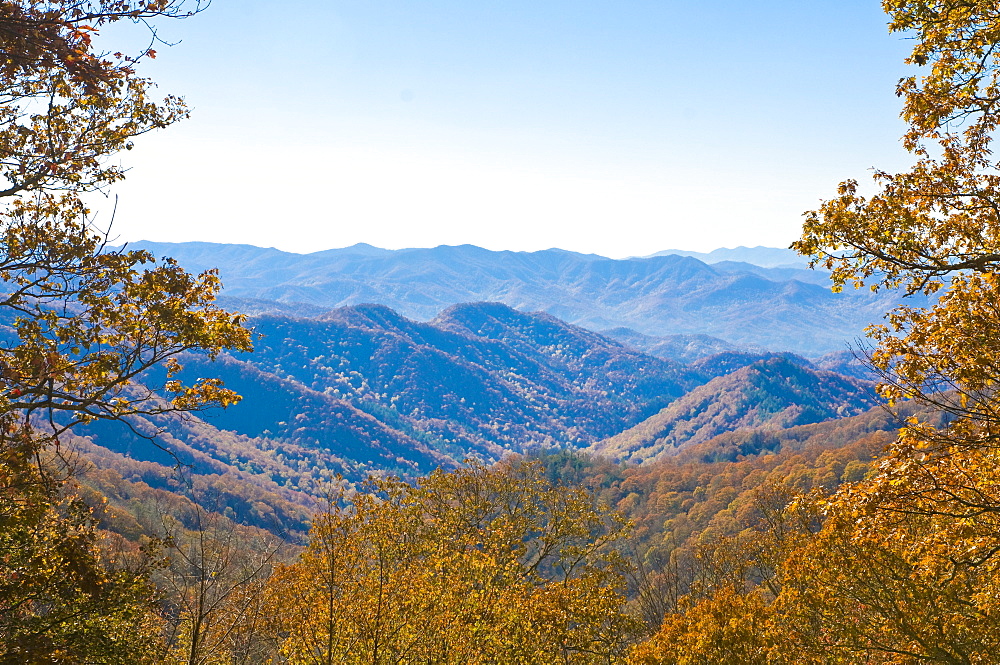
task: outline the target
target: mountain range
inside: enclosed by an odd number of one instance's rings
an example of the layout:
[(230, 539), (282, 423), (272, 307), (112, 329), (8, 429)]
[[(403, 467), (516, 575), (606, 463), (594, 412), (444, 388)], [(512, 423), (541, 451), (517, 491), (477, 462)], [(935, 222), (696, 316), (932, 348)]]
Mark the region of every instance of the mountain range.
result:
[[(195, 354), (184, 359), (186, 376), (218, 376), (245, 397), (239, 405), (194, 416), (133, 420), (131, 429), (114, 422), (97, 422), (77, 431), (112, 453), (167, 468), (181, 463), (197, 476), (233, 474), (233, 482), (265, 481), (260, 489), (301, 504), (336, 473), (355, 482), (374, 472), (416, 477), (438, 467), (453, 468), (469, 458), (495, 460), (507, 453), (546, 448), (589, 449), (632, 461), (661, 456), (723, 432), (748, 427), (783, 427), (859, 413), (874, 404), (870, 382), (817, 369), (810, 361), (795, 355), (728, 351), (685, 363), (649, 355), (611, 338), (540, 313), (523, 313), (496, 302), (454, 305), (429, 322), (413, 321), (382, 305), (360, 305), (336, 309), (313, 319), (262, 314), (249, 322), (260, 336), (253, 354), (227, 355), (212, 363)], [(157, 447), (142, 436), (156, 436)], [(163, 377), (149, 376), (152, 386)]]
[[(365, 246), (301, 256), (247, 246), (199, 244), (145, 246), (197, 270), (219, 266), (228, 284), (225, 298), (258, 313), (248, 321), (259, 337), (254, 354), (225, 355), (213, 364), (195, 354), (184, 359), (189, 376), (218, 376), (245, 397), (237, 407), (185, 417), (135, 418), (130, 427), (99, 421), (79, 430), (79, 448), (105, 477), (149, 486), (153, 492), (177, 490), (177, 465), (189, 472), (188, 483), (214, 511), (227, 509), (241, 522), (303, 532), (307, 511), (336, 473), (355, 483), (373, 472), (413, 477), (472, 458), (495, 460), (510, 451), (521, 453), (547, 447), (590, 450), (609, 457), (634, 462), (674, 455), (718, 435), (753, 427), (771, 430), (858, 413), (873, 404), (863, 372), (848, 371), (851, 359), (836, 353), (813, 362), (791, 354), (774, 354), (740, 336), (741, 312), (760, 308), (760, 292), (816, 293), (822, 296), (771, 302), (786, 307), (796, 303), (808, 314), (783, 321), (784, 335), (797, 336), (837, 300), (816, 283), (823, 276), (793, 268), (771, 268), (725, 261), (709, 266), (695, 258), (672, 256), (622, 261), (555, 250), (532, 253), (500, 253), (466, 247), (393, 252)], [(598, 332), (565, 322), (547, 311), (526, 312), (498, 302), (452, 304), (437, 312), (437, 304), (510, 279), (510, 287), (542, 300), (545, 293), (570, 294), (583, 304), (599, 292), (606, 309), (616, 302), (638, 307), (636, 293), (689, 299), (689, 304), (648, 318), (703, 315), (713, 306), (736, 324), (701, 321), (721, 336), (695, 332), (652, 334), (621, 326)], [(450, 260), (452, 274), (424, 312), (434, 315), (418, 321), (381, 303), (326, 308), (329, 284), (354, 279), (374, 289), (398, 288), (412, 304), (418, 290), (440, 281)], [(264, 300), (292, 287), (315, 295), (315, 302)], [(110, 484), (123, 497), (120, 481)], [(772, 333), (769, 346), (782, 343)], [(532, 265), (542, 272), (535, 281)]]
[[(864, 311), (880, 310), (894, 295), (832, 294), (813, 271), (724, 261), (711, 265), (694, 258), (674, 255), (620, 261), (556, 250), (532, 253), (492, 252), (468, 246), (392, 251), (363, 246), (301, 256), (246, 246), (195, 244), (145, 246), (194, 270), (218, 267), (227, 285), (222, 304), (245, 312), (257, 337), (253, 354), (224, 354), (214, 362), (194, 353), (183, 358), (187, 378), (215, 376), (244, 396), (238, 406), (197, 414), (133, 419), (129, 426), (98, 421), (76, 431), (77, 448), (94, 466), (95, 490), (116, 498), (119, 523), (129, 525), (129, 508), (181, 490), (207, 509), (296, 540), (305, 532), (309, 512), (338, 475), (355, 484), (373, 473), (413, 478), (474, 459), (493, 461), (507, 454), (549, 450), (581, 450), (631, 464), (680, 456), (742, 432), (774, 432), (855, 415), (877, 406), (868, 372), (842, 345), (848, 320), (862, 323)], [(552, 311), (579, 311), (587, 327), (565, 321)], [(490, 301), (449, 303), (449, 299), (491, 293)], [(329, 306), (365, 296), (380, 302)], [(165, 378), (153, 371), (145, 380), (154, 387)], [(811, 360), (789, 350), (812, 350)], [(505, 294), (519, 306), (497, 302)], [(395, 297), (406, 309), (389, 306)]]
[(522, 311), (543, 311), (570, 323), (598, 331), (626, 327), (646, 336), (708, 335), (735, 346), (749, 346), (816, 356), (842, 350), (899, 301), (899, 293), (858, 291), (832, 292), (823, 273), (795, 267), (764, 267), (743, 262), (723, 261), (710, 265), (692, 257), (673, 254), (620, 260), (554, 249), (535, 252), (492, 251), (468, 245), (392, 251), (363, 245), (302, 255), (244, 245), (140, 242), (129, 247), (144, 248), (157, 255), (174, 257), (189, 270), (218, 269), (225, 287), (222, 304), (245, 313), (316, 317), (333, 308), (366, 303), (382, 304), (413, 320), (428, 321), (455, 303), (496, 301)]

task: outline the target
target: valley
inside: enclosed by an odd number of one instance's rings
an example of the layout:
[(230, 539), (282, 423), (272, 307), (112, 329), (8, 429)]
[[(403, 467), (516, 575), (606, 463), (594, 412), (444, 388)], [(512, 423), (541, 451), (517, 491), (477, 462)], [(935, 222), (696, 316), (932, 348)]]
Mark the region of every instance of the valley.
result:
[[(160, 491), (175, 492), (177, 469), (182, 467), (197, 500), (214, 513), (228, 509), (243, 522), (301, 539), (304, 518), (332, 478), (341, 477), (354, 486), (373, 473), (415, 478), (439, 468), (455, 469), (472, 459), (492, 463), (511, 453), (533, 455), (575, 450), (630, 464), (666, 459), (734, 432), (771, 432), (858, 415), (878, 406), (870, 377), (836, 353), (809, 359), (792, 353), (771, 351), (789, 331), (755, 346), (703, 333), (645, 334), (624, 326), (595, 332), (542, 311), (522, 311), (500, 302), (472, 302), (450, 305), (422, 322), (382, 304), (356, 304), (324, 309), (316, 304), (264, 300), (270, 283), (301, 279), (302, 262), (311, 262), (314, 273), (334, 275), (338, 271), (314, 257), (287, 257), (268, 249), (216, 247), (223, 270), (237, 271), (236, 287), (223, 292), (225, 304), (248, 304), (255, 348), (253, 353), (226, 353), (214, 362), (192, 353), (182, 358), (186, 380), (213, 375), (243, 396), (239, 405), (180, 416), (132, 417), (130, 426), (103, 420), (75, 429), (79, 447), (94, 467)], [(354, 258), (394, 256), (385, 250), (347, 248)], [(209, 262), (209, 245), (196, 245), (201, 252), (183, 259)], [(698, 273), (718, 269), (685, 257)], [(155, 371), (145, 378), (150, 387), (165, 379)], [(480, 293), (473, 287), (461, 294), (469, 298)], [(209, 491), (209, 486), (226, 486), (226, 493)], [(411, 276), (404, 252), (402, 274)], [(754, 305), (746, 299), (733, 312)], [(754, 267), (759, 271), (801, 269)], [(327, 252), (336, 268), (338, 252)]]
[[(711, 570), (705, 556), (720, 557), (713, 544), (771, 536), (764, 526), (796, 493), (829, 493), (869, 475), (908, 417), (940, 422), (940, 413), (906, 404), (891, 408), (875, 393), (875, 376), (849, 348), (849, 318), (896, 298), (891, 293), (857, 299), (811, 299), (818, 282), (794, 264), (769, 267), (668, 255), (624, 262), (552, 252), (516, 258), (521, 262), (553, 259), (593, 264), (582, 274), (588, 288), (553, 271), (548, 296), (533, 288), (534, 311), (499, 301), (472, 301), (502, 282), (514, 289), (518, 283), (483, 249), (478, 266), (455, 266), (450, 296), (429, 286), (441, 266), (417, 272), (408, 255), (350, 247), (350, 260), (331, 252), (336, 270), (314, 257), (293, 259), (264, 249), (218, 247), (238, 286), (223, 292), (222, 304), (247, 314), (254, 351), (179, 355), (183, 370), (170, 376), (188, 383), (215, 376), (243, 398), (224, 409), (100, 420), (76, 427), (60, 444), (76, 460), (75, 491), (92, 505), (100, 532), (136, 547), (152, 536), (193, 544), (231, 539), (254, 545), (237, 560), (262, 556), (263, 547), (303, 567), (327, 519), (346, 520), (359, 509), (358, 534), (388, 518), (387, 509), (408, 511), (411, 499), (473, 512), (500, 500), (487, 520), (504, 519), (507, 492), (516, 506), (546, 497), (543, 512), (572, 500), (571, 520), (592, 510), (593, 529), (622, 529), (613, 548), (598, 556), (627, 556), (628, 584), (610, 614), (634, 626), (616, 638), (629, 645), (677, 612)], [(369, 280), (383, 289), (398, 279), (396, 297), (366, 293), (386, 302), (345, 304), (362, 292), (335, 300), (345, 265), (402, 259)], [(582, 317), (599, 331), (557, 317), (570, 291), (581, 301), (597, 300), (604, 313), (668, 302), (652, 317)], [(671, 268), (646, 278), (649, 301), (628, 300), (634, 286), (596, 273)], [(356, 552), (382, 537), (377, 530), (359, 540), (345, 531), (340, 537)], [(169, 377), (156, 367), (143, 376), (144, 385), (156, 391)], [(471, 299), (438, 308), (418, 292)], [(284, 599), (255, 611), (285, 613), (291, 605)], [(267, 588), (285, 583), (280, 575), (260, 578)], [(781, 348), (791, 338), (810, 357)], [(504, 581), (496, 593), (514, 593), (520, 586)], [(300, 282), (310, 288), (290, 291), (287, 285)], [(400, 543), (425, 537), (408, 532)], [(593, 611), (594, 595), (579, 611)], [(467, 256), (470, 248), (446, 248)]]
[[(1000, 121), (1000, 14), (995, 3), (883, 1), (890, 41), (873, 38), (873, 7), (749, 5), (573, 3), (282, 3), (215, 3), (199, 0), (0, 1), (0, 152), (0, 665), (90, 663), (104, 665), (826, 665), (830, 663), (992, 665), (1000, 661), (1000, 335), (1000, 171), (992, 146)], [(786, 244), (788, 248), (757, 246), (696, 251), (726, 240)], [(190, 129), (164, 142), (158, 132), (182, 120)], [(889, 50), (912, 70), (878, 64)]]

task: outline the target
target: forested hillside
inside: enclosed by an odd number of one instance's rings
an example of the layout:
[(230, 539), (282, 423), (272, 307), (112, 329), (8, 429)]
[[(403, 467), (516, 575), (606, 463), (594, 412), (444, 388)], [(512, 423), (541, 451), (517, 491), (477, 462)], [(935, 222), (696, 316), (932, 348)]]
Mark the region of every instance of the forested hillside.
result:
[(721, 375), (694, 389), (644, 421), (618, 434), (591, 445), (592, 452), (617, 460), (639, 462), (674, 454), (685, 448), (708, 440), (723, 432), (737, 429), (766, 427), (775, 430), (857, 414), (879, 403), (872, 386), (829, 372), (817, 371), (783, 356), (766, 357), (734, 370), (717, 361), (732, 358), (731, 354), (723, 354), (694, 365), (705, 370), (721, 365)]
[[(555, 653), (586, 663), (596, 655), (621, 662), (633, 644), (654, 633), (664, 616), (683, 609), (686, 597), (724, 573), (711, 558), (728, 551), (728, 540), (756, 533), (790, 498), (812, 490), (833, 491), (870, 473), (875, 459), (913, 409), (894, 414), (879, 406), (858, 416), (786, 429), (741, 429), (686, 447), (676, 455), (639, 466), (621, 465), (572, 451), (539, 454), (532, 460), (511, 459), (492, 467), (476, 466), (420, 479), (416, 486), (384, 481), (363, 487), (352, 511), (325, 513), (314, 519), (307, 551), (292, 564), (241, 582), (236, 568), (215, 582), (241, 599), (245, 593), (257, 593), (255, 603), (222, 604), (215, 610), (191, 608), (179, 613), (182, 629), (203, 611), (213, 619), (200, 630), (203, 643), (226, 654), (241, 653), (225, 636), (235, 632), (260, 658), (307, 653), (323, 643), (342, 655), (375, 648), (386, 659), (444, 649), (457, 654), (455, 662), (468, 662), (471, 653), (487, 654), (487, 662), (521, 662), (533, 653), (544, 660)], [(260, 538), (206, 513), (199, 518), (196, 506), (175, 494), (157, 494), (143, 482), (129, 483), (111, 471), (82, 474), (80, 481), (112, 498), (98, 513), (102, 526), (131, 539), (159, 530), (166, 510), (189, 529), (200, 520), (214, 520), (211, 534), (199, 536), (212, 547), (228, 547), (224, 538)], [(233, 560), (252, 563), (259, 560), (259, 545)], [(571, 619), (549, 625), (554, 610)], [(218, 481), (193, 488), (198, 498)], [(239, 507), (238, 493), (223, 500)], [(371, 502), (368, 492), (387, 501)], [(383, 575), (394, 581), (385, 588)]]
[[(131, 428), (112, 421), (97, 421), (74, 430), (112, 452), (165, 467), (181, 462), (198, 475), (231, 474), (273, 492), (275, 487), (312, 496), (331, 475), (339, 474), (356, 483), (371, 473), (394, 473), (410, 479), (440, 467), (455, 468), (468, 458), (494, 462), (509, 452), (523, 453), (552, 447), (576, 449), (591, 446), (606, 454), (636, 461), (731, 430), (768, 424), (778, 428), (854, 414), (873, 404), (870, 384), (810, 368), (809, 361), (793, 356), (730, 352), (704, 357), (688, 365), (646, 355), (613, 340), (542, 314), (525, 314), (495, 302), (453, 306), (427, 324), (408, 320), (384, 306), (352, 306), (309, 319), (263, 316), (249, 321), (258, 337), (253, 354), (227, 355), (212, 363), (195, 356), (185, 358), (181, 377), (217, 376), (244, 397), (239, 404), (193, 416), (131, 416)], [(310, 503), (296, 494), (289, 499), (302, 506)], [(157, 447), (144, 437), (156, 435)], [(259, 518), (250, 523), (268, 528)]]

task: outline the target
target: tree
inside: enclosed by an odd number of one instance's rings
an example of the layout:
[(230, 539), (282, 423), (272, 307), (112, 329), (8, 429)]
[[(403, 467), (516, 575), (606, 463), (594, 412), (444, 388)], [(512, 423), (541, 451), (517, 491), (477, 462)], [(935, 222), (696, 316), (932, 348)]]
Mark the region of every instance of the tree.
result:
[[(128, 578), (110, 568), (96, 547), (96, 532), (84, 505), (67, 494), (66, 467), (59, 464), (58, 435), (74, 425), (98, 418), (125, 420), (131, 414), (182, 411), (234, 403), (239, 397), (215, 379), (201, 379), (188, 386), (178, 381), (179, 355), (197, 350), (213, 357), (225, 349), (251, 350), (250, 336), (240, 318), (213, 305), (220, 284), (214, 271), (191, 276), (169, 259), (158, 263), (147, 251), (110, 250), (82, 196), (108, 187), (122, 178), (124, 171), (106, 160), (117, 151), (131, 148), (133, 138), (186, 117), (182, 99), (151, 100), (152, 82), (136, 75), (135, 64), (156, 54), (150, 49), (131, 55), (95, 52), (91, 36), (107, 23), (123, 20), (145, 23), (157, 17), (181, 17), (200, 10), (198, 3), (169, 0), (0, 0), (0, 325), (0, 564), (0, 646), (1, 662), (142, 662), (149, 609), (148, 586), (141, 575)], [(167, 379), (153, 386), (149, 369), (164, 365)]]
[(8, 432), (0, 456), (0, 662), (4, 665), (27, 665), (82, 662), (108, 664), (153, 663), (160, 627), (153, 601), (154, 592), (145, 567), (134, 569), (115, 566), (100, 545), (90, 507), (66, 489), (55, 459), (39, 450), (32, 431), (26, 430), (19, 436)]
[[(755, 610), (750, 591), (729, 603), (738, 626), (748, 612), (766, 612), (770, 621), (765, 633), (779, 640), (767, 654), (767, 662), (993, 663), (1000, 648), (996, 617), (1000, 566), (1000, 407), (996, 394), (1000, 363), (1000, 171), (991, 149), (1000, 121), (1000, 7), (991, 0), (883, 0), (893, 30), (915, 38), (908, 63), (924, 69), (900, 81), (897, 91), (904, 103), (902, 115), (909, 126), (902, 143), (915, 157), (914, 167), (902, 173), (875, 172), (875, 193), (863, 194), (854, 179), (840, 184), (837, 196), (806, 215), (802, 238), (792, 246), (832, 271), (834, 287), (896, 288), (937, 298), (929, 307), (901, 306), (888, 314), (886, 324), (870, 326), (868, 333), (876, 343), (870, 362), (883, 375), (879, 390), (892, 404), (911, 399), (946, 415), (944, 424), (911, 417), (870, 477), (808, 502), (825, 517), (823, 529), (789, 552), (778, 567), (774, 600)], [(662, 655), (711, 633), (698, 618), (709, 615), (733, 588), (721, 588), (680, 618), (670, 616), (657, 640)], [(657, 662), (683, 662), (668, 656)], [(749, 642), (731, 632), (743, 647)]]
[[(866, 490), (863, 482), (843, 490), (831, 498), (803, 497), (783, 511), (788, 519), (803, 510), (823, 515), (822, 529), (783, 530), (776, 522), (703, 549), (709, 571), (727, 571), (684, 599), (682, 610), (668, 615), (660, 631), (631, 654), (632, 663), (767, 663), (774, 664), (835, 663), (952, 664), (993, 663), (1000, 648), (1000, 633), (997, 629), (997, 569), (995, 565), (965, 565), (953, 557), (958, 551), (950, 541), (948, 520), (924, 515), (898, 515), (882, 510), (871, 512), (858, 508), (857, 493)], [(774, 572), (760, 577), (761, 554), (777, 563), (763, 567)]]
[(95, 85), (118, 77), (136, 60), (116, 53), (114, 61), (106, 55), (93, 52), (91, 37), (102, 25), (122, 20), (129, 20), (136, 23), (162, 17), (179, 18), (189, 16), (201, 10), (206, 3), (201, 0), (26, 0), (19, 2), (5, 0), (0, 6), (0, 75), (8, 81), (40, 69), (60, 69), (70, 74), (74, 81)]
[(956, 549), (966, 547), (960, 559), (984, 563), (1000, 550), (1000, 495), (996, 492), (1000, 409), (996, 391), (1000, 365), (1000, 337), (993, 333), (1000, 323), (1000, 177), (991, 147), (1000, 119), (1000, 10), (994, 2), (957, 0), (885, 0), (892, 30), (910, 32), (917, 39), (908, 63), (925, 67), (924, 76), (904, 78), (898, 86), (909, 128), (903, 143), (918, 158), (914, 167), (904, 174), (875, 173), (878, 193), (861, 197), (853, 180), (840, 185), (840, 195), (807, 215), (803, 236), (794, 246), (832, 269), (835, 284), (869, 284), (871, 288), (897, 287), (941, 296), (931, 307), (900, 307), (889, 314), (887, 324), (870, 327), (869, 334), (878, 342), (871, 361), (884, 377), (879, 391), (892, 402), (911, 398), (950, 414), (951, 421), (945, 428), (914, 420), (903, 430), (863, 499), (869, 508), (899, 513), (950, 517)]
[(633, 665), (657, 665), (663, 663), (682, 665), (762, 665), (769, 662), (768, 655), (775, 643), (770, 627), (768, 603), (759, 590), (745, 591), (723, 586), (709, 597), (691, 605), (685, 611), (669, 614), (660, 631), (634, 649), (627, 661)]
[(164, 593), (167, 621), (167, 652), (162, 660), (179, 665), (207, 665), (219, 662), (233, 665), (265, 662), (273, 650), (273, 639), (267, 629), (269, 622), (264, 605), (264, 587), (281, 544), (278, 540), (250, 527), (241, 527), (217, 514), (204, 514), (196, 504), (193, 523), (188, 530), (169, 514), (161, 516), (168, 563), (154, 575)]
[[(872, 361), (887, 376), (881, 392), (891, 400), (916, 398), (953, 411), (956, 415), (988, 425), (996, 422), (995, 401), (992, 397), (999, 342), (995, 336), (983, 334), (998, 317), (996, 272), (1000, 261), (1000, 181), (990, 147), (1000, 118), (1000, 51), (1000, 9), (987, 0), (885, 0), (883, 5), (891, 17), (890, 30), (914, 35), (916, 42), (908, 63), (926, 67), (924, 75), (901, 79), (897, 91), (904, 101), (903, 117), (910, 124), (902, 143), (918, 158), (913, 168), (904, 174), (874, 173), (877, 192), (869, 197), (859, 194), (856, 180), (841, 183), (838, 196), (806, 215), (802, 238), (792, 246), (832, 270), (835, 289), (849, 283), (876, 289), (901, 287), (912, 293), (942, 294), (935, 307), (901, 307), (890, 314), (888, 325), (872, 326), (869, 333), (879, 344)], [(942, 395), (943, 387), (957, 392)]]
[(397, 481), (375, 481), (373, 492), (352, 496), (350, 505), (321, 516), (314, 525), (309, 546), (299, 562), (279, 570), (271, 582), (271, 597), (284, 639), (280, 649), (290, 664), (431, 662), (446, 663), (565, 663), (618, 662), (638, 622), (622, 613), (625, 600), (619, 557), (608, 548), (622, 535), (623, 523), (615, 514), (599, 510), (585, 492), (549, 483), (539, 464), (515, 461), (430, 474), (416, 488)]
[(213, 355), (226, 348), (249, 350), (251, 341), (239, 318), (212, 305), (220, 284), (214, 272), (190, 276), (169, 259), (158, 265), (147, 251), (107, 251), (105, 237), (96, 230), (81, 194), (109, 186), (123, 177), (122, 168), (107, 164), (106, 157), (130, 147), (133, 137), (175, 122), (187, 114), (182, 101), (172, 96), (157, 104), (148, 97), (153, 83), (136, 75), (134, 65), (140, 57), (92, 53), (90, 35), (109, 21), (183, 15), (185, 3), (165, 0), (50, 1), (0, 2), (0, 52), (7, 53), (0, 93), (0, 197), (6, 202), (0, 213), (0, 276), (7, 287), (0, 300), (0, 320), (16, 328), (18, 337), (0, 342), (0, 414), (64, 414), (56, 429), (94, 418), (120, 418), (130, 413), (198, 408), (206, 405), (231, 403), (237, 397), (212, 379), (187, 387), (171, 380), (164, 385), (167, 401), (158, 400), (136, 380), (149, 368), (165, 362), (172, 379), (180, 369), (174, 358), (185, 351), (199, 349)]

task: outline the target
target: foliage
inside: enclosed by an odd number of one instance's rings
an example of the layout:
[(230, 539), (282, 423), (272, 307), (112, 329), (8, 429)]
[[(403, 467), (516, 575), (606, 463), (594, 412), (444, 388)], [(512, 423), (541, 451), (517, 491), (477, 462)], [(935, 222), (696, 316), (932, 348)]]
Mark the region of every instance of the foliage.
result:
[[(920, 76), (905, 77), (898, 86), (909, 128), (902, 142), (917, 158), (912, 170), (901, 174), (875, 173), (877, 193), (864, 197), (854, 180), (841, 184), (838, 196), (807, 215), (802, 239), (794, 246), (832, 270), (835, 287), (868, 285), (874, 290), (899, 287), (941, 297), (929, 307), (900, 307), (868, 332), (877, 343), (871, 362), (883, 375), (880, 393), (894, 403), (909, 399), (949, 415), (944, 424), (912, 416), (869, 476), (830, 495), (814, 494), (792, 501), (783, 514), (806, 510), (823, 519), (820, 529), (800, 529), (795, 538), (781, 538), (772, 523), (759, 525), (757, 538), (781, 543), (771, 578), (745, 573), (709, 586), (702, 598), (690, 597), (690, 607), (669, 617), (652, 643), (635, 651), (637, 662), (702, 662), (720, 633), (734, 652), (754, 648), (765, 663), (994, 663), (1000, 648), (997, 626), (1000, 537), (996, 516), (1000, 509), (997, 436), (998, 302), (997, 266), (1000, 261), (1000, 179), (990, 146), (1000, 119), (1000, 13), (995, 2), (955, 0), (884, 0), (891, 30), (911, 33), (917, 40), (908, 62), (925, 68)], [(704, 618), (717, 617), (721, 605), (729, 617), (728, 633)], [(753, 619), (761, 622), (751, 635), (735, 629)], [(737, 559), (755, 561), (756, 552), (744, 548)], [(680, 655), (684, 644), (696, 649), (697, 658)]]
[[(487, 319), (471, 330), (443, 316), (426, 324), (409, 320), (382, 306), (362, 305), (331, 311), (318, 321), (263, 316), (253, 322), (265, 336), (248, 362), (281, 377), (292, 377), (307, 388), (343, 399), (459, 462), (467, 455), (498, 457), (506, 449), (521, 452), (533, 445), (564, 441), (583, 446), (651, 415), (704, 378), (669, 361), (653, 358), (625, 348), (611, 340), (540, 313), (525, 314), (495, 303), (477, 303), (450, 310), (450, 316)], [(420, 469), (425, 473), (443, 461), (434, 460)], [(379, 460), (380, 467), (392, 463), (390, 458)], [(294, 422), (284, 414), (275, 420)], [(313, 418), (294, 427), (308, 426)]]
[(162, 535), (161, 514), (168, 514), (187, 530), (195, 530), (199, 523), (198, 508), (223, 516), (240, 524), (266, 530), (289, 542), (305, 543), (309, 518), (317, 504), (316, 499), (302, 492), (280, 488), (263, 475), (252, 477), (229, 470), (218, 473), (199, 473), (185, 468), (182, 474), (177, 467), (138, 461), (74, 439), (73, 444), (85, 465), (77, 470), (75, 480), (92, 498), (89, 503), (94, 505), (100, 528), (117, 533), (135, 543), (144, 535)]
[[(645, 621), (650, 634), (659, 629), (666, 615), (673, 615), (694, 604), (712, 590), (726, 583), (735, 588), (731, 570), (749, 572), (753, 585), (762, 581), (759, 563), (773, 540), (761, 530), (774, 523), (788, 501), (799, 494), (815, 491), (833, 492), (844, 483), (860, 479), (872, 468), (872, 460), (890, 440), (900, 421), (880, 408), (858, 416), (776, 431), (763, 429), (731, 432), (686, 449), (678, 455), (636, 466), (621, 466), (570, 452), (540, 457), (550, 476), (566, 484), (590, 488), (599, 498), (628, 517), (636, 525), (621, 551), (628, 554), (635, 570), (629, 589), (630, 610)], [(750, 566), (739, 563), (741, 552), (753, 555), (758, 564)], [(768, 569), (779, 566), (781, 554), (775, 549)]]
[(167, 564), (154, 576), (163, 592), (166, 621), (166, 647), (163, 662), (190, 665), (261, 663), (274, 651), (263, 592), (273, 561), (280, 548), (280, 541), (250, 529), (238, 526), (218, 515), (206, 514), (198, 509), (195, 530), (187, 531), (169, 515), (161, 515), (163, 533), (167, 547)]
[(414, 487), (390, 479), (373, 483), (376, 494), (355, 494), (349, 509), (333, 510), (316, 521), (309, 546), (298, 563), (279, 570), (271, 584), (274, 611), (285, 635), (280, 649), (290, 663), (366, 662), (517, 663), (575, 663), (615, 661), (624, 650), (636, 622), (622, 613), (624, 580), (611, 545), (621, 537), (625, 525), (616, 514), (597, 509), (586, 492), (548, 483), (537, 464), (511, 461), (489, 468), (478, 465), (449, 473), (435, 472)]
[(89, 507), (65, 487), (55, 458), (40, 464), (38, 445), (29, 431), (8, 432), (0, 461), (0, 664), (79, 663), (153, 663), (159, 626), (154, 612), (153, 591), (144, 570), (113, 566), (107, 552), (100, 549)]
[[(778, 518), (703, 549), (707, 569), (723, 573), (704, 578), (707, 585), (681, 600), (679, 609), (667, 616), (659, 632), (631, 653), (633, 663), (694, 663), (727, 662), (737, 654), (747, 662), (772, 663), (993, 663), (1000, 644), (996, 621), (997, 567), (992, 560), (955, 558), (957, 549), (949, 539), (947, 520), (924, 515), (899, 516), (883, 510), (868, 512), (856, 508), (857, 493), (865, 491), (864, 483), (844, 487), (835, 497), (804, 496), (780, 512)], [(813, 515), (812, 524), (800, 517)]]
[(779, 429), (861, 413), (877, 403), (868, 385), (840, 375), (812, 370), (801, 358), (798, 362), (779, 356), (767, 357), (757, 360), (752, 356), (742, 359), (732, 357), (737, 354), (721, 354), (705, 360), (718, 362), (721, 375), (697, 387), (642, 422), (592, 446), (600, 454), (623, 461), (643, 462), (675, 454), (682, 449), (711, 439), (723, 432), (751, 427)]
[(730, 587), (724, 587), (707, 600), (696, 604), (686, 612), (668, 616), (661, 630), (650, 639), (637, 646), (630, 655), (629, 662), (634, 665), (655, 665), (661, 663), (674, 663), (678, 665), (762, 665), (768, 662), (767, 654), (773, 644), (768, 629), (768, 608), (759, 591), (741, 593)]
[(214, 272), (192, 277), (169, 260), (158, 266), (147, 251), (108, 251), (81, 196), (86, 192), (105, 188), (124, 177), (122, 168), (108, 163), (107, 157), (131, 146), (134, 137), (177, 121), (187, 114), (182, 101), (171, 96), (159, 103), (150, 99), (151, 82), (135, 75), (133, 57), (95, 53), (90, 38), (103, 24), (123, 19), (141, 21), (156, 16), (184, 14), (183, 3), (165, 0), (28, 1), (0, 3), (0, 48), (6, 55), (0, 93), (0, 199), (7, 201), (0, 211), (0, 276), (6, 289), (0, 300), (0, 316), (17, 334), (0, 345), (0, 413), (63, 412), (58, 428), (95, 418), (119, 418), (130, 413), (233, 403), (238, 397), (211, 379), (186, 387), (172, 380), (164, 385), (171, 402), (153, 400), (151, 391), (138, 387), (136, 379), (148, 368), (167, 361), (170, 375), (179, 370), (174, 357), (187, 350), (202, 349), (213, 355), (226, 348), (249, 350), (249, 334), (236, 318), (211, 304), (220, 286)]
[[(42, 70), (58, 70), (66, 72), (73, 82), (98, 87), (127, 76), (136, 60), (118, 53), (110, 60), (107, 55), (93, 52), (92, 36), (101, 26), (122, 20), (145, 22), (158, 17), (181, 18), (197, 13), (204, 3), (198, 0), (25, 0), (20, 2), (4, 1), (0, 7), (0, 53), (3, 57), (0, 73), (3, 79), (9, 81)], [(148, 49), (141, 55), (152, 57)]]
[[(215, 379), (200, 379), (187, 386), (177, 380), (179, 354), (197, 349), (213, 358), (224, 349), (250, 350), (250, 336), (241, 319), (212, 304), (220, 287), (214, 271), (191, 276), (169, 259), (158, 264), (147, 251), (110, 251), (83, 199), (85, 194), (106, 189), (125, 175), (108, 157), (131, 147), (133, 138), (179, 120), (188, 114), (181, 99), (151, 100), (153, 84), (135, 73), (136, 62), (156, 55), (150, 48), (133, 55), (99, 53), (91, 38), (103, 26), (123, 19), (142, 23), (157, 17), (182, 17), (198, 10), (198, 4), (175, 0), (1, 0), (0, 7), (0, 314), (0, 584), (0, 641), (4, 663), (135, 663), (150, 659), (158, 628), (150, 610), (151, 589), (144, 571), (115, 568), (99, 550), (92, 511), (64, 482), (73, 469), (59, 464), (58, 436), (79, 423), (232, 404), (239, 398)], [(146, 386), (147, 369), (163, 364), (167, 376), (161, 386)]]

